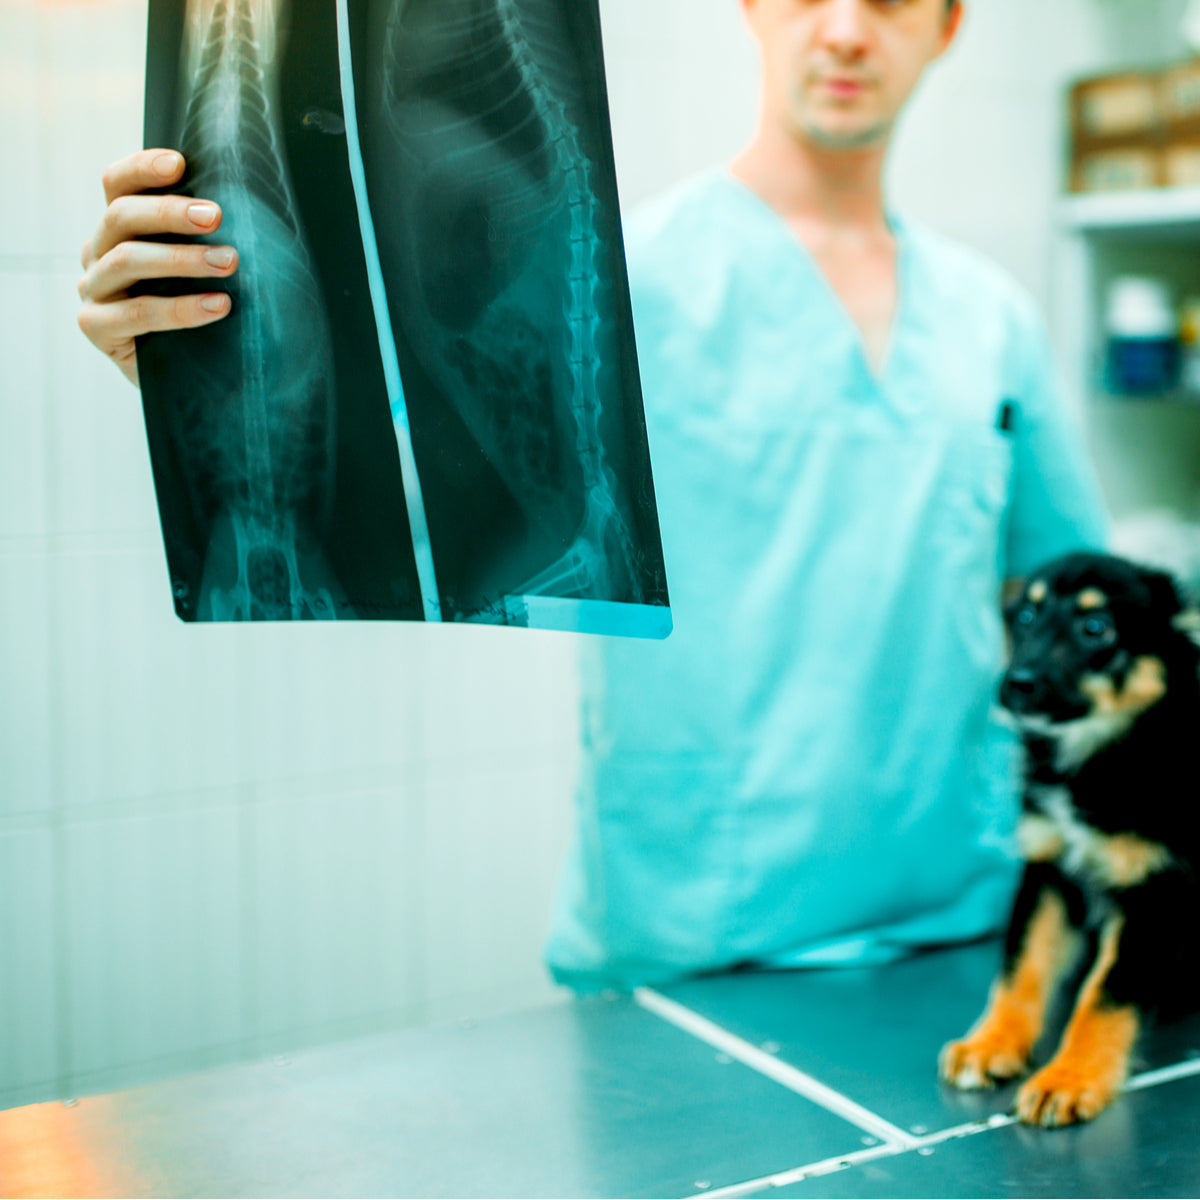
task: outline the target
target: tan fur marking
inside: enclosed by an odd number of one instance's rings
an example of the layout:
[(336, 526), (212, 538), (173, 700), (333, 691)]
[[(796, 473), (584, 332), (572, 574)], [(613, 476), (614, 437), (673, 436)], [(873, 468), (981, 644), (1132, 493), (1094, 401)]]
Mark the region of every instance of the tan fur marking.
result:
[(990, 1087), (995, 1079), (1008, 1079), (1022, 1073), (1043, 1026), (1046, 1006), (1053, 987), (1069, 959), (1073, 941), (1068, 935), (1065, 906), (1057, 892), (1044, 892), (1031, 920), (1011, 977), (994, 982), (987, 1008), (964, 1039), (946, 1044), (940, 1056), (940, 1076), (960, 1088)]
[(1040, 579), (1034, 581), (1030, 586), (1028, 590), (1028, 599), (1034, 603), (1039, 603), (1045, 599), (1048, 589), (1045, 581)]
[(1102, 986), (1116, 960), (1123, 919), (1120, 915), (1110, 918), (1103, 928), (1096, 960), (1083, 986), (1056, 1056), (1021, 1087), (1017, 1097), (1017, 1113), (1023, 1122), (1053, 1127), (1091, 1119), (1112, 1101), (1126, 1078), (1131, 1051), (1139, 1031), (1139, 1016), (1132, 1006), (1113, 1008), (1100, 1006)]
[(1143, 839), (1131, 832), (1112, 835), (1097, 835), (1088, 847), (1085, 858), (1086, 865), (1101, 882), (1109, 886), (1128, 887), (1137, 885), (1153, 874), (1166, 868), (1173, 860), (1170, 851), (1162, 844)]
[(1164, 663), (1155, 656), (1142, 656), (1136, 659), (1119, 693), (1111, 678), (1105, 675), (1088, 675), (1081, 678), (1078, 688), (1093, 701), (1093, 712), (1111, 716), (1136, 716), (1147, 710), (1166, 694), (1166, 671)]
[(1172, 620), (1172, 626), (1193, 638), (1200, 636), (1200, 608), (1190, 607), (1177, 614)]
[(1092, 587), (1082, 590), (1076, 597), (1077, 607), (1082, 610), (1087, 610), (1103, 608), (1108, 604), (1108, 597), (1100, 589)]
[(1048, 817), (1038, 814), (1027, 813), (1022, 815), (1017, 830), (1018, 847), (1024, 860), (1028, 862), (1040, 862), (1051, 861), (1059, 857), (1065, 847), (1065, 840), (1061, 831), (1056, 823)]

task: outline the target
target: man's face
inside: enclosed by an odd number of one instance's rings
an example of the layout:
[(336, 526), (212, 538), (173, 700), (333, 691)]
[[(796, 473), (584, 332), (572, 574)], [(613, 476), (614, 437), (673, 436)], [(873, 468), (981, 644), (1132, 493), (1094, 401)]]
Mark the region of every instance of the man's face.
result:
[(813, 144), (836, 149), (853, 149), (875, 145), (887, 139), (898, 115), (926, 67), (948, 47), (959, 25), (961, 5), (948, 9), (946, 0), (742, 0), (749, 24), (762, 49), (764, 69), (764, 100), (766, 121), (781, 124), (792, 134)]

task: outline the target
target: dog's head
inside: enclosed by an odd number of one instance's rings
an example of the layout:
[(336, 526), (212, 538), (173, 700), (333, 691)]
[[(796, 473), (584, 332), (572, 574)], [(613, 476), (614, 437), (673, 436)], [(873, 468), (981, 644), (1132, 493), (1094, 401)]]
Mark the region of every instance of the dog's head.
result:
[(1112, 556), (1079, 553), (1054, 560), (1030, 576), (1019, 598), (1005, 610), (1011, 638), (1011, 661), (1000, 687), (1000, 702), (1026, 731), (1051, 736), (1072, 727), (1089, 729), (1103, 743), (1161, 700), (1173, 675), (1189, 670), (1194, 680), (1198, 650), (1179, 625), (1184, 606), (1170, 576)]

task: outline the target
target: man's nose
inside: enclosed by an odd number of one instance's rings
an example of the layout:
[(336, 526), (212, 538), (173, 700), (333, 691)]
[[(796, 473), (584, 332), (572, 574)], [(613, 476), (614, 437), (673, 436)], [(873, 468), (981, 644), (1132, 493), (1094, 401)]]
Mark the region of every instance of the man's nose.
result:
[(821, 31), (826, 44), (844, 53), (859, 51), (867, 38), (868, 0), (825, 0)]

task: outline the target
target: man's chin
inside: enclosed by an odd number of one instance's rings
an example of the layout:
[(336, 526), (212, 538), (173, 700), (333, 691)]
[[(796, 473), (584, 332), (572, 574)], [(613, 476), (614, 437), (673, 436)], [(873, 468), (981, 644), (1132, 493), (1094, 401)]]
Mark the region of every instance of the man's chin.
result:
[(811, 119), (804, 121), (801, 126), (802, 136), (811, 143), (824, 149), (849, 151), (869, 149), (886, 144), (892, 130), (892, 123), (887, 121), (865, 122), (840, 121), (834, 118), (825, 120)]

